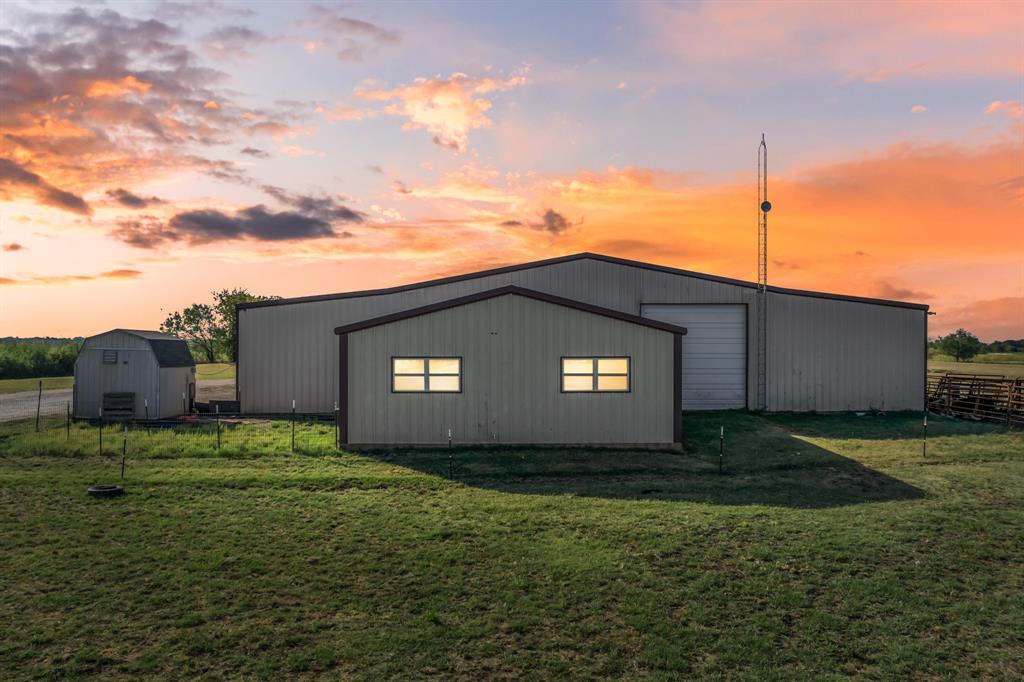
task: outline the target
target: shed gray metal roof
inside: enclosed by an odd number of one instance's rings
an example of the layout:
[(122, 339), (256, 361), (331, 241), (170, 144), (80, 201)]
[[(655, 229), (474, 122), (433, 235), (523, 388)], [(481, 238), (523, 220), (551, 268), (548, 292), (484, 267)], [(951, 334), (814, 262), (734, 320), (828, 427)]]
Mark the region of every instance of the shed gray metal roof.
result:
[(517, 295), (598, 315), (664, 331), (682, 335), (687, 333), (686, 328), (660, 321), (598, 306), (514, 285), (508, 285), (419, 307), (336, 327), (334, 331), (338, 334), (344, 334), (385, 324), (506, 295)]
[(153, 351), (159, 366), (164, 367), (187, 367), (196, 365), (186, 341), (173, 335), (158, 331), (145, 330), (123, 329), (118, 328), (110, 331), (128, 334), (144, 339), (149, 345)]
[[(575, 254), (436, 279), (415, 283), (386, 288), (287, 298), (238, 304), (236, 309), (244, 309), (389, 294), (506, 273), (586, 259), (633, 267), (754, 289), (758, 288), (757, 283), (676, 268), (588, 252)], [(768, 286), (768, 291), (774, 293), (915, 309), (928, 311), (929, 305), (893, 300), (837, 294), (772, 286)]]

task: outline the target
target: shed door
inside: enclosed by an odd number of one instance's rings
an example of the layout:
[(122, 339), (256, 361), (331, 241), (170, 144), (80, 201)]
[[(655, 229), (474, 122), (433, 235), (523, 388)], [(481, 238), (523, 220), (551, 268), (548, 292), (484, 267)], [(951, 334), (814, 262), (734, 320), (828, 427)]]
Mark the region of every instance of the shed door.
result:
[(688, 331), (683, 340), (682, 405), (684, 410), (701, 410), (746, 408), (746, 305), (672, 305), (658, 304), (641, 306), (642, 316), (685, 327)]

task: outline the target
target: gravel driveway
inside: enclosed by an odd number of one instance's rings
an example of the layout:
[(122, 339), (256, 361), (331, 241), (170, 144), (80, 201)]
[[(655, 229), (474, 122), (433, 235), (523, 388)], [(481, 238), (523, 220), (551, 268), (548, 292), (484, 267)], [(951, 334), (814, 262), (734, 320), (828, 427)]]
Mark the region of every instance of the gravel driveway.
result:
[[(0, 394), (0, 421), (9, 421), (35, 417), (39, 391), (33, 390), (4, 394)], [(203, 402), (211, 400), (233, 400), (235, 396), (234, 379), (221, 379), (217, 380), (201, 381), (197, 383), (197, 400)], [(67, 405), (72, 399), (72, 388), (47, 390), (42, 391), (41, 414), (45, 415), (62, 414), (66, 413)]]

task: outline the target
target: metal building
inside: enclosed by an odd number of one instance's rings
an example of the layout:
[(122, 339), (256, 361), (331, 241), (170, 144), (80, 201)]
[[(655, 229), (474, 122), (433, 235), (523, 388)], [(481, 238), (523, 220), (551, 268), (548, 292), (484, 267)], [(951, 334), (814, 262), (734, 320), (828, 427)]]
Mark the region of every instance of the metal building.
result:
[(73, 413), (76, 418), (112, 417), (146, 419), (166, 418), (191, 412), (195, 399), (195, 364), (186, 342), (174, 336), (155, 331), (115, 329), (85, 339), (74, 365)]
[(339, 434), (349, 446), (479, 444), (614, 445), (673, 447), (681, 446), (681, 353), (683, 328), (655, 320), (585, 304), (515, 286), (507, 286), (336, 328), (339, 339)]
[(763, 405), (758, 401), (757, 310), (761, 298), (754, 283), (590, 253), (584, 253), (386, 289), (276, 300), (239, 305), (238, 396), (243, 412), (273, 413), (290, 411), (293, 399), (299, 411), (329, 413), (340, 399), (337, 327), (512, 285), (586, 304), (688, 328), (682, 355), (682, 410), (743, 408), (773, 411), (818, 411), (922, 409), (925, 377), (926, 305), (772, 287), (767, 288), (768, 325)]

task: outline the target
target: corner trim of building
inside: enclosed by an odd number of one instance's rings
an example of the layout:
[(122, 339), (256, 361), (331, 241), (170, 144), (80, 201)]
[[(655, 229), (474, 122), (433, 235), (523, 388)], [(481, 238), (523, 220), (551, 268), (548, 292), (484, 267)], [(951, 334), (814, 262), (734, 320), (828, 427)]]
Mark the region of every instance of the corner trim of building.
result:
[(348, 344), (348, 334), (338, 334), (339, 346), (339, 370), (338, 393), (338, 410), (337, 417), (339, 448), (343, 445), (347, 445), (349, 441), (348, 388), (349, 361)]
[(682, 411), (682, 346), (683, 342), (682, 338), (682, 334), (677, 333), (673, 335), (673, 375), (674, 379), (672, 411), (673, 411), (673, 439), (675, 443), (681, 446), (683, 438)]

